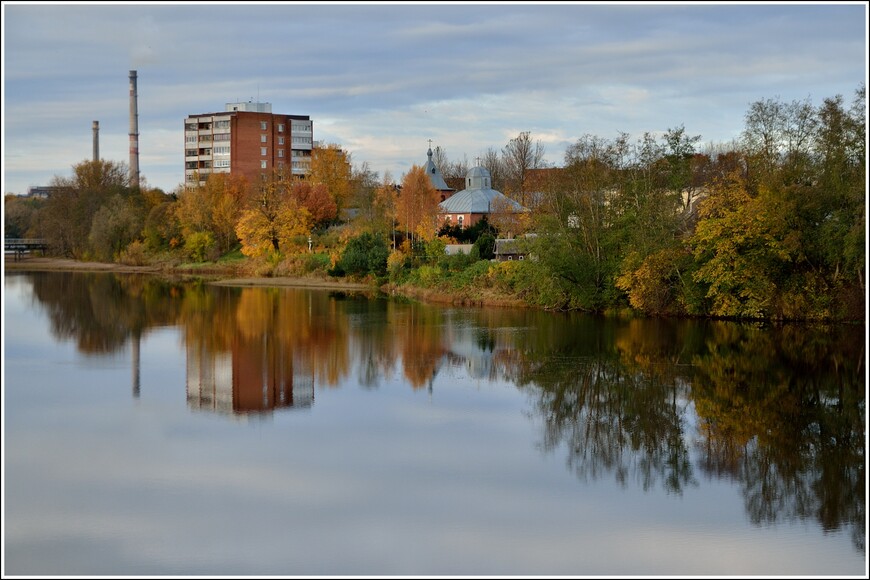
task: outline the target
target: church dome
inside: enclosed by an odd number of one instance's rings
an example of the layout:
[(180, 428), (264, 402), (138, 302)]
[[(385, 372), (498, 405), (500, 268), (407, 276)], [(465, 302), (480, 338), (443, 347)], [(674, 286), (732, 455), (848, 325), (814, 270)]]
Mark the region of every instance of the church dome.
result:
[(470, 169), (466, 176), (466, 189), (491, 189), (491, 175), (489, 171), (482, 167), (478, 166)]

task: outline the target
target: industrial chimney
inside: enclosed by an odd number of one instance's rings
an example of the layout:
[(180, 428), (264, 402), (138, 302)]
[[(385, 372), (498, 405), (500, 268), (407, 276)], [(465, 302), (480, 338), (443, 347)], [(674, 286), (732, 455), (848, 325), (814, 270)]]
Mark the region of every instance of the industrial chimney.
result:
[(93, 161), (95, 162), (99, 161), (99, 121), (95, 120), (93, 122)]
[(139, 173), (138, 120), (137, 97), (137, 71), (132, 69), (129, 73), (130, 97), (130, 115), (129, 154), (130, 184), (132, 188), (139, 189)]

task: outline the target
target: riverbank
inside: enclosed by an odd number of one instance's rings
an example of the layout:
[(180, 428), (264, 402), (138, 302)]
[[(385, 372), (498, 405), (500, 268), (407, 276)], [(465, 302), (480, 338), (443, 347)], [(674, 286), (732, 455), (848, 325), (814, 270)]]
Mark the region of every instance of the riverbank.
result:
[(229, 286), (298, 287), (362, 291), (374, 291), (378, 289), (372, 285), (335, 278), (305, 277), (251, 277), (247, 274), (240, 275), (235, 267), (223, 267), (216, 265), (198, 269), (170, 266), (133, 266), (113, 263), (87, 262), (59, 258), (28, 256), (18, 261), (6, 259), (4, 263), (4, 271), (59, 271), (133, 273), (181, 277), (206, 278), (210, 283)]
[(491, 290), (483, 291), (452, 291), (442, 288), (437, 289), (406, 285), (385, 284), (379, 287), (370, 283), (348, 281), (342, 278), (315, 276), (281, 276), (275, 277), (251, 276), (250, 272), (232, 265), (210, 264), (195, 268), (165, 264), (161, 265), (134, 266), (114, 263), (86, 262), (60, 258), (32, 256), (26, 256), (18, 261), (6, 260), (3, 267), (7, 271), (53, 271), (108, 272), (128, 274), (145, 274), (177, 278), (191, 278), (204, 279), (215, 285), (242, 287), (294, 287), (361, 292), (382, 292), (389, 295), (427, 303), (456, 306), (528, 308), (528, 304), (520, 299)]

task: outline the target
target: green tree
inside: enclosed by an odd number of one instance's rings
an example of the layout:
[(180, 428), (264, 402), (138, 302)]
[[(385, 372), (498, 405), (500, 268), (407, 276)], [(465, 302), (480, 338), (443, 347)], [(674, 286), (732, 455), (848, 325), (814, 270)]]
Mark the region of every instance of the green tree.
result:
[(17, 238), (34, 237), (36, 232), (39, 209), (45, 204), (43, 200), (36, 198), (29, 198), (8, 193), (4, 198), (4, 236), (10, 238)]
[[(58, 189), (48, 198), (39, 214), (39, 236), (48, 240), (52, 253), (78, 259), (86, 259), (94, 253), (90, 245), (90, 234), (94, 217), (100, 209), (115, 195), (130, 196), (128, 171), (125, 164), (104, 160), (84, 161), (72, 167), (73, 173), (71, 177), (54, 177), (51, 184)], [(140, 204), (140, 211), (144, 211)]]
[(337, 275), (348, 274), (356, 276), (376, 275), (380, 277), (386, 274), (388, 256), (390, 252), (387, 240), (381, 235), (371, 232), (364, 232), (358, 236), (350, 239), (344, 249), (333, 273)]
[(137, 207), (133, 200), (118, 194), (113, 196), (108, 202), (97, 211), (93, 219), (89, 236), (89, 240), (97, 258), (104, 261), (114, 260), (118, 258), (122, 250), (135, 240), (139, 239), (143, 226), (142, 213), (141, 208)]

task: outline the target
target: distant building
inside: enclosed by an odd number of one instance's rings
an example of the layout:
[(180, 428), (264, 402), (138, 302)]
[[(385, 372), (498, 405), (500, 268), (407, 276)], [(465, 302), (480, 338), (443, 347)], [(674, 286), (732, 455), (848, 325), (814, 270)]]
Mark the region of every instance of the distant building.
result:
[(518, 238), (506, 239), (498, 238), (495, 242), (493, 250), (495, 256), (494, 259), (499, 262), (503, 261), (524, 260), (529, 255), (523, 238), (517, 239)]
[(429, 178), (431, 183), (438, 193), (442, 202), (456, 191), (446, 183), (439, 169), (433, 161), (433, 152), (430, 145), (430, 147), (427, 152), (427, 162), (424, 168), (426, 173)]
[(226, 103), (226, 111), (191, 115), (184, 120), (185, 156), (185, 186), (195, 186), (197, 174), (202, 184), (211, 173), (226, 173), (245, 176), (250, 184), (263, 179), (274, 171), (287, 171), (301, 179), (310, 173), (311, 159), (313, 144), (313, 124), (309, 116), (278, 114), (272, 114), (270, 103)]
[(66, 188), (58, 186), (32, 186), (28, 188), (27, 197), (46, 199), (52, 195), (62, 191)]
[(439, 204), (439, 213), (441, 217), (441, 222), (451, 225), (457, 225), (463, 228), (472, 226), (493, 212), (508, 209), (515, 211), (527, 211), (524, 207), (491, 187), (491, 175), (487, 169), (478, 166), (470, 169), (467, 174), (465, 182), (466, 188), (454, 194)]

